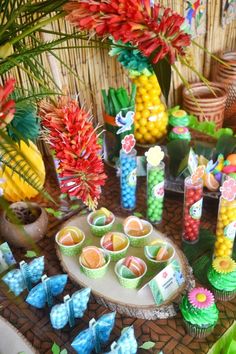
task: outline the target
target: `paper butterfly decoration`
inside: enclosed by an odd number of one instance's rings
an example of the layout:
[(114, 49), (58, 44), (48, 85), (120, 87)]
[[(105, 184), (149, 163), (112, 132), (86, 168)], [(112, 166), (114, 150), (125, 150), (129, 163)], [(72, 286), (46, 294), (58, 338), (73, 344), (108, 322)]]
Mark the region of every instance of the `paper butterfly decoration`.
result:
[(51, 324), (54, 329), (61, 329), (66, 326), (69, 321), (70, 328), (75, 325), (75, 318), (81, 318), (86, 310), (91, 290), (92, 289), (86, 288), (85, 289), (75, 292), (71, 297), (68, 295), (64, 297), (64, 304), (61, 304), (53, 306), (50, 315)]
[(71, 344), (77, 353), (82, 354), (89, 354), (94, 351), (97, 353), (101, 353), (101, 347), (108, 342), (110, 335), (115, 323), (115, 312), (114, 312), (103, 315), (97, 321), (93, 318), (89, 323), (89, 328), (79, 333), (78, 335)]
[(10, 271), (2, 278), (4, 282), (16, 296), (20, 295), (25, 289), (29, 289), (28, 290), (32, 289), (33, 284), (35, 284), (40, 281), (44, 271), (44, 257), (40, 257), (33, 260), (28, 264), (26, 262), (22, 261), (19, 263), (20, 269), (15, 269)]
[(64, 274), (61, 275), (56, 275), (51, 277), (47, 277), (47, 275), (43, 275), (41, 279), (41, 283), (37, 285), (33, 288), (30, 291), (26, 299), (26, 302), (31, 305), (35, 307), (40, 309), (46, 306), (46, 302), (50, 308), (53, 304), (53, 297), (58, 295), (62, 293), (67, 282), (67, 280), (68, 276)]
[(138, 345), (134, 334), (134, 330), (133, 327), (129, 327), (121, 336), (118, 340), (118, 341), (113, 343), (111, 346), (111, 351), (105, 354), (135, 354), (137, 353)]

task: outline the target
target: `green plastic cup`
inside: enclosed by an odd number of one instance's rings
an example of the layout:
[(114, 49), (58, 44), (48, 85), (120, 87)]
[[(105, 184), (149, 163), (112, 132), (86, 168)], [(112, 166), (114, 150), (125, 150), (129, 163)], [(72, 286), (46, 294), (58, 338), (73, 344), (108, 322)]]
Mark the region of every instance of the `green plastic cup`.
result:
[(160, 272), (163, 269), (169, 264), (170, 264), (175, 256), (175, 250), (173, 246), (170, 243), (160, 240), (161, 241), (157, 241), (149, 246), (158, 246), (162, 247), (165, 246), (167, 247), (167, 250), (170, 256), (168, 259), (159, 261), (154, 259), (148, 254), (147, 249), (148, 246), (146, 246), (145, 248), (144, 246), (144, 253), (147, 260), (148, 265), (150, 269)]
[(124, 232), (128, 237), (130, 241), (130, 244), (132, 247), (139, 248), (146, 246), (149, 242), (150, 238), (150, 234), (151, 235), (153, 231), (153, 227), (151, 223), (145, 220), (141, 219), (141, 221), (144, 226), (148, 226), (150, 229), (149, 233), (143, 236), (134, 236), (130, 235), (128, 229), (127, 231), (127, 227), (124, 228)]
[(141, 276), (134, 278), (125, 278), (120, 275), (118, 269), (119, 271), (120, 266), (124, 263), (125, 258), (123, 258), (116, 263), (115, 267), (115, 271), (117, 278), (118, 276), (119, 283), (120, 283), (122, 287), (132, 289), (138, 288), (142, 282), (143, 279), (147, 271), (147, 266), (145, 262), (141, 259), (140, 259), (142, 262), (144, 266), (145, 271), (144, 272)]
[(81, 261), (81, 256), (79, 257), (79, 261), (81, 269), (86, 276), (92, 279), (96, 279), (101, 278), (105, 275), (108, 269), (108, 267), (110, 263), (110, 257), (109, 255), (105, 253), (103, 249), (99, 249), (103, 252), (106, 261), (105, 265), (102, 266), (102, 267), (94, 269), (89, 268), (84, 266)]
[(60, 242), (59, 238), (61, 230), (56, 234), (55, 239), (56, 242), (60, 249), (61, 253), (67, 256), (74, 256), (80, 253), (81, 250), (85, 239), (85, 235), (83, 231), (76, 227), (70, 226), (63, 228), (65, 229), (69, 228), (67, 229), (73, 228), (71, 229), (76, 229), (81, 237), (81, 241), (77, 243), (74, 245), (64, 245), (61, 243)]
[(113, 213), (112, 214), (112, 221), (108, 224), (103, 226), (99, 226), (93, 225), (90, 221), (92, 216), (94, 212), (92, 212), (88, 215), (87, 219), (88, 225), (89, 223), (90, 229), (92, 234), (97, 237), (101, 237), (105, 235), (107, 233), (111, 231), (115, 220), (115, 217)]
[(102, 248), (105, 252), (107, 254), (110, 256), (111, 261), (117, 261), (125, 257), (127, 253), (128, 249), (130, 245), (130, 243), (129, 239), (125, 234), (117, 232), (114, 233), (119, 234), (123, 236), (126, 241), (126, 247), (123, 249), (119, 251), (111, 251), (106, 249), (103, 244), (104, 240), (104, 239), (106, 235), (103, 236), (100, 242), (100, 244)]

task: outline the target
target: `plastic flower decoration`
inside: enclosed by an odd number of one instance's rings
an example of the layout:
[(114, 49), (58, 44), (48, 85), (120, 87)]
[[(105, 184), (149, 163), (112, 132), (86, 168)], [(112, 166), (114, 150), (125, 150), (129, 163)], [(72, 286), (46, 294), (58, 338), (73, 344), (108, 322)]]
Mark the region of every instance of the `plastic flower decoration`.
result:
[(106, 176), (104, 172), (104, 166), (101, 158), (99, 152), (101, 148), (98, 142), (98, 138), (96, 131), (93, 127), (90, 115), (84, 110), (79, 107), (78, 102), (67, 97), (60, 97), (56, 103), (50, 103), (43, 101), (40, 104), (40, 115), (42, 118), (42, 124), (44, 128), (45, 138), (55, 152), (55, 156), (59, 161), (58, 171), (61, 184), (61, 192), (82, 200), (90, 209), (94, 209), (97, 205), (97, 201), (101, 193), (101, 188), (105, 183)]
[(9, 79), (4, 86), (0, 86), (0, 129), (5, 128), (7, 124), (11, 122), (14, 117), (15, 109), (15, 104), (14, 100), (10, 99), (9, 100), (9, 95), (13, 92), (15, 83), (15, 79)]
[(188, 299), (191, 305), (199, 309), (204, 309), (209, 307), (213, 305), (214, 303), (214, 297), (212, 293), (208, 290), (204, 288), (194, 288), (194, 289), (190, 291), (188, 295)]
[(136, 142), (136, 141), (133, 134), (128, 134), (130, 135), (126, 135), (122, 141), (122, 149), (123, 149), (125, 153), (129, 154), (134, 147)]
[(124, 43), (130, 43), (138, 48), (144, 56), (150, 57), (153, 64), (167, 56), (171, 65), (173, 64), (179, 55), (184, 56), (186, 47), (190, 45), (190, 35), (186, 33), (180, 28), (186, 19), (169, 8), (165, 8), (160, 4), (150, 4), (150, 0), (87, 0), (77, 1), (71, 0), (63, 7), (67, 14), (66, 19), (79, 29), (93, 31), (99, 36), (112, 36), (115, 41), (121, 40)]
[(154, 166), (158, 166), (160, 163), (164, 158), (164, 153), (160, 147), (161, 146), (153, 146), (155, 147), (151, 147), (145, 154), (147, 161), (150, 165)]
[(236, 271), (236, 263), (232, 258), (228, 257), (219, 257), (215, 258), (212, 264), (212, 266), (215, 271), (219, 273), (226, 274), (231, 272)]
[(230, 177), (228, 177), (224, 182), (222, 186), (220, 187), (221, 195), (222, 197), (228, 201), (233, 201), (236, 197), (236, 180)]

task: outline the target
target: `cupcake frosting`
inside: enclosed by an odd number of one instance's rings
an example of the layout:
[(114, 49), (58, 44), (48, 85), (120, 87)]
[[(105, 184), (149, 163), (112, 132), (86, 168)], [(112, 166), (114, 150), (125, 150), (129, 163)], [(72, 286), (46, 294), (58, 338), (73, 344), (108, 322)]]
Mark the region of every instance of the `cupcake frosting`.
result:
[(178, 110), (174, 112), (173, 112), (169, 118), (169, 124), (173, 126), (174, 127), (185, 127), (189, 125), (189, 118), (187, 114), (184, 110)]
[(210, 268), (208, 271), (208, 277), (209, 281), (214, 288), (218, 290), (227, 291), (232, 291), (236, 290), (236, 270), (232, 271), (228, 273), (220, 273), (217, 271), (212, 267), (210, 267)]
[[(195, 292), (196, 300), (196, 304), (194, 305), (193, 297), (191, 298), (191, 291), (188, 296), (184, 296), (180, 305), (181, 312), (185, 320), (193, 325), (195, 325), (203, 327), (207, 327), (212, 326), (216, 324), (218, 319), (218, 314), (219, 312), (214, 302), (214, 298), (210, 291), (203, 289), (206, 292), (202, 291), (197, 293), (198, 288), (195, 288), (192, 292), (196, 291)], [(199, 309), (198, 304), (203, 303), (204, 300), (206, 304)], [(206, 299), (210, 293), (211, 299)]]
[(191, 135), (188, 129), (189, 128), (183, 127), (174, 127), (170, 133), (169, 136), (170, 140), (178, 140), (176, 139), (183, 140), (191, 140)]

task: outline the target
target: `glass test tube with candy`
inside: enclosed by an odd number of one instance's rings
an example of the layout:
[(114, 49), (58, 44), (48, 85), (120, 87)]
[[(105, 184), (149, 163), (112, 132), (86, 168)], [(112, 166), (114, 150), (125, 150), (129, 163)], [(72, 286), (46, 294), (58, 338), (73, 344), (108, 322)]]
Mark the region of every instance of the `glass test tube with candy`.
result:
[(203, 182), (200, 178), (197, 183), (193, 183), (191, 177), (187, 177), (185, 180), (184, 201), (184, 205), (183, 228), (183, 241), (190, 243), (195, 243), (199, 240), (200, 221), (202, 213), (203, 191)]
[(135, 209), (136, 205), (136, 197), (137, 175), (137, 151), (133, 148), (130, 153), (127, 153), (123, 150), (120, 151), (120, 177), (121, 199), (121, 204), (122, 208), (129, 210), (131, 210)]
[(216, 234), (216, 239), (214, 251), (214, 257), (223, 256), (232, 256), (233, 250), (233, 246), (236, 234), (236, 200), (228, 201), (221, 196), (218, 210), (218, 214)]
[(163, 211), (164, 193), (164, 176), (165, 166), (164, 162), (160, 162), (159, 166), (154, 166), (149, 163), (147, 165), (147, 216), (149, 220), (153, 223), (160, 223), (162, 220)]

